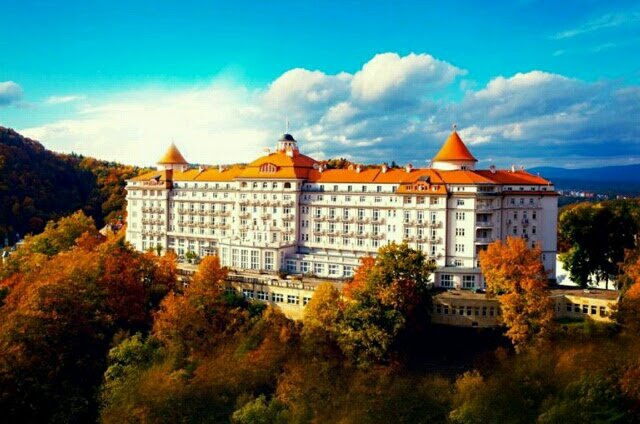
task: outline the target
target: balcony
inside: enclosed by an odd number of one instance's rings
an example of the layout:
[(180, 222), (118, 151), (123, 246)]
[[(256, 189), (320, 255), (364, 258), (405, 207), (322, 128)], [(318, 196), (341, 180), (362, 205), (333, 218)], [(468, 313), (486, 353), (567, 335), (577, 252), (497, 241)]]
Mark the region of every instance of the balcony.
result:
[(492, 210), (494, 209), (493, 204), (489, 203), (491, 204), (478, 203), (476, 207), (477, 210)]
[(442, 225), (442, 221), (432, 221), (427, 225), (431, 228), (440, 228)]
[(385, 224), (385, 219), (383, 218), (379, 218), (375, 219), (375, 218), (371, 220), (372, 225), (373, 224), (379, 224), (377, 225)]
[(476, 228), (488, 228), (493, 227), (493, 222), (490, 220), (478, 220), (480, 221), (476, 221)]
[(295, 219), (293, 218), (295, 218), (293, 214), (287, 214), (285, 215), (284, 215), (282, 219), (285, 221), (291, 221)]
[(486, 236), (482, 237), (476, 237), (476, 239), (475, 243), (478, 244), (488, 244), (492, 243), (495, 239), (494, 237), (490, 236)]
[(430, 237), (428, 240), (430, 244), (437, 244), (441, 243), (441, 238), (439, 237)]

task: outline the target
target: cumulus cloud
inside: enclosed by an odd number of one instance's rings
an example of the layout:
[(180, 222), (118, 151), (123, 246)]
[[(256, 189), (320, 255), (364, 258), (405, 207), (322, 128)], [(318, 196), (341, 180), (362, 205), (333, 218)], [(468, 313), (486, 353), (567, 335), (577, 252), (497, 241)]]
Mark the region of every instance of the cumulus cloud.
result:
[(21, 87), (16, 83), (12, 81), (7, 81), (3, 82), (0, 82), (0, 106), (6, 106), (12, 104), (17, 104), (21, 100), (23, 95), (23, 91)]
[(616, 81), (588, 82), (537, 70), (496, 77), (481, 87), (475, 81), (455, 82), (465, 72), (462, 68), (425, 54), (398, 55), (392, 52), (374, 56), (355, 73), (328, 74), (320, 70), (291, 69), (262, 88), (250, 89), (240, 84), (214, 80), (209, 84), (177, 89), (162, 87), (143, 88), (74, 104), (74, 112), (67, 119), (23, 130), (27, 135), (40, 140), (54, 150), (71, 151), (129, 163), (151, 164), (174, 139), (189, 161), (201, 163), (246, 162), (261, 154), (264, 147), (272, 147), (284, 127), (285, 115), (291, 119), (291, 130), (300, 143), (300, 150), (316, 158), (345, 157), (362, 162), (409, 162), (422, 167), (434, 155), (451, 130), (451, 123), (458, 122), (462, 137), (485, 166), (491, 162), (505, 166), (516, 161), (527, 165), (552, 164), (563, 165), (562, 158), (570, 158), (572, 165), (593, 165), (594, 161), (627, 163), (630, 157), (640, 162), (640, 86), (622, 86)]
[(354, 75), (352, 87), (352, 94), (355, 99), (365, 102), (376, 102), (394, 100), (399, 101), (414, 100), (434, 89), (443, 87), (451, 83), (458, 76), (463, 75), (467, 72), (446, 62), (438, 60), (427, 54), (410, 54), (401, 58), (397, 53), (386, 53), (377, 55), (364, 65), (362, 69)]

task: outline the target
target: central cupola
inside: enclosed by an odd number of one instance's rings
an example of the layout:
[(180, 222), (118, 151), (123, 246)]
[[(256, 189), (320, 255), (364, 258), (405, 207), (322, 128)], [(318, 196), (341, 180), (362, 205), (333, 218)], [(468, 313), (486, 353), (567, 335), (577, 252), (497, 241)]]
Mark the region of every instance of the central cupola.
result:
[(288, 156), (292, 157), (299, 154), (299, 150), (297, 144), (297, 142), (291, 134), (285, 133), (280, 138), (277, 145), (276, 150), (279, 152), (285, 152)]
[(471, 153), (458, 134), (454, 125), (454, 129), (432, 161), (432, 168), (440, 170), (474, 170), (477, 160)]

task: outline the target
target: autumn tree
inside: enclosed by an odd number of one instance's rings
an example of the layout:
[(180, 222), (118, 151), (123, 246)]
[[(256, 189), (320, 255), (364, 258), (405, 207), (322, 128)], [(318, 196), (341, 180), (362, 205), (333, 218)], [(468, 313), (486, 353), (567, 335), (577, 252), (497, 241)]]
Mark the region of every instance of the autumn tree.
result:
[(219, 259), (215, 256), (207, 256), (200, 264), (197, 271), (189, 285), (185, 288), (183, 293), (171, 293), (162, 302), (155, 318), (153, 332), (156, 337), (171, 348), (188, 356), (201, 350), (205, 347), (212, 347), (238, 329), (248, 319), (249, 314), (246, 310), (231, 307), (225, 300), (224, 295), (223, 284), (227, 274), (227, 270), (221, 267)]
[(78, 213), (47, 226), (44, 232), (27, 240), (13, 256), (11, 266), (2, 270), (9, 273), (0, 283), (5, 295), (0, 311), (0, 406), (7, 421), (50, 422), (84, 422), (94, 420), (97, 412), (96, 391), (104, 372), (106, 353), (115, 332), (149, 328), (152, 314), (158, 304), (161, 291), (165, 293), (173, 287), (175, 274), (166, 270), (158, 271), (160, 262), (135, 251), (119, 236), (106, 239), (98, 234), (91, 219)]
[(547, 293), (547, 278), (541, 259), (541, 252), (539, 247), (529, 249), (524, 239), (515, 237), (508, 237), (504, 244), (499, 240), (489, 245), (488, 249), (480, 253), (480, 263), (487, 288), (487, 295), (498, 297), (500, 303), (502, 320), (508, 329), (506, 333), (518, 350), (535, 339), (544, 337), (548, 335), (553, 325), (553, 304)]
[(640, 334), (640, 249), (636, 249), (627, 251), (624, 263), (622, 265), (622, 272), (620, 276), (623, 291), (614, 316), (617, 321), (629, 332), (633, 334)]
[(377, 362), (386, 361), (393, 344), (397, 342), (399, 337), (418, 331), (423, 328), (429, 316), (431, 300), (428, 290), (428, 279), (434, 268), (421, 251), (410, 249), (406, 243), (400, 244), (392, 243), (379, 249), (375, 262), (365, 258), (356, 273), (356, 278), (345, 289), (345, 300), (342, 318), (340, 322), (340, 331), (339, 342), (344, 352), (357, 363), (364, 366)]

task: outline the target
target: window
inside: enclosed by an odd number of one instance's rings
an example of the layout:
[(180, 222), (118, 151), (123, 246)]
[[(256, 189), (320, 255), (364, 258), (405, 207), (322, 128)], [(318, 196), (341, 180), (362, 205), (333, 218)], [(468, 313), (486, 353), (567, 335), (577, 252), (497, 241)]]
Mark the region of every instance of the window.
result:
[(324, 274), (324, 264), (320, 263), (314, 263), (314, 274), (319, 275)]
[(273, 302), (282, 303), (284, 302), (284, 298), (283, 294), (279, 293), (272, 293), (272, 300)]
[(287, 304), (298, 304), (299, 302), (299, 297), (295, 295), (287, 295)]
[(463, 278), (463, 288), (468, 289), (473, 289), (475, 286), (476, 276), (474, 275), (464, 275)]
[(257, 299), (263, 301), (268, 301), (268, 293), (263, 291), (257, 291)]
[(265, 269), (268, 270), (273, 270), (274, 264), (274, 253), (270, 251), (266, 251), (268, 252), (265, 252)]
[(453, 275), (449, 274), (442, 274), (440, 277), (440, 282), (442, 287), (453, 287)]
[(329, 267), (329, 275), (334, 276), (338, 275), (338, 265), (334, 264), (330, 264)]
[(303, 298), (303, 306), (306, 306), (309, 302), (311, 299), (311, 298), (306, 296), (304, 297)]
[(305, 274), (309, 273), (310, 269), (309, 264), (309, 262), (304, 261), (299, 265), (301, 265), (300, 269), (303, 274)]
[(254, 298), (254, 294), (253, 290), (245, 289), (243, 289), (242, 292), (242, 296), (246, 299), (252, 299)]
[(252, 250), (251, 253), (251, 269), (258, 269), (259, 267), (259, 251), (255, 250)]
[(456, 228), (456, 236), (464, 236), (465, 234), (465, 229), (463, 228)]
[(464, 200), (462, 199), (457, 199), (456, 203), (458, 207), (459, 206), (464, 206)]
[(456, 244), (455, 247), (455, 251), (458, 253), (463, 253), (464, 251), (464, 244)]
[(456, 220), (464, 220), (465, 218), (465, 212), (456, 212), (455, 217)]
[(297, 269), (295, 260), (288, 259), (286, 263), (286, 266), (287, 272), (294, 273), (296, 272), (296, 268)]

